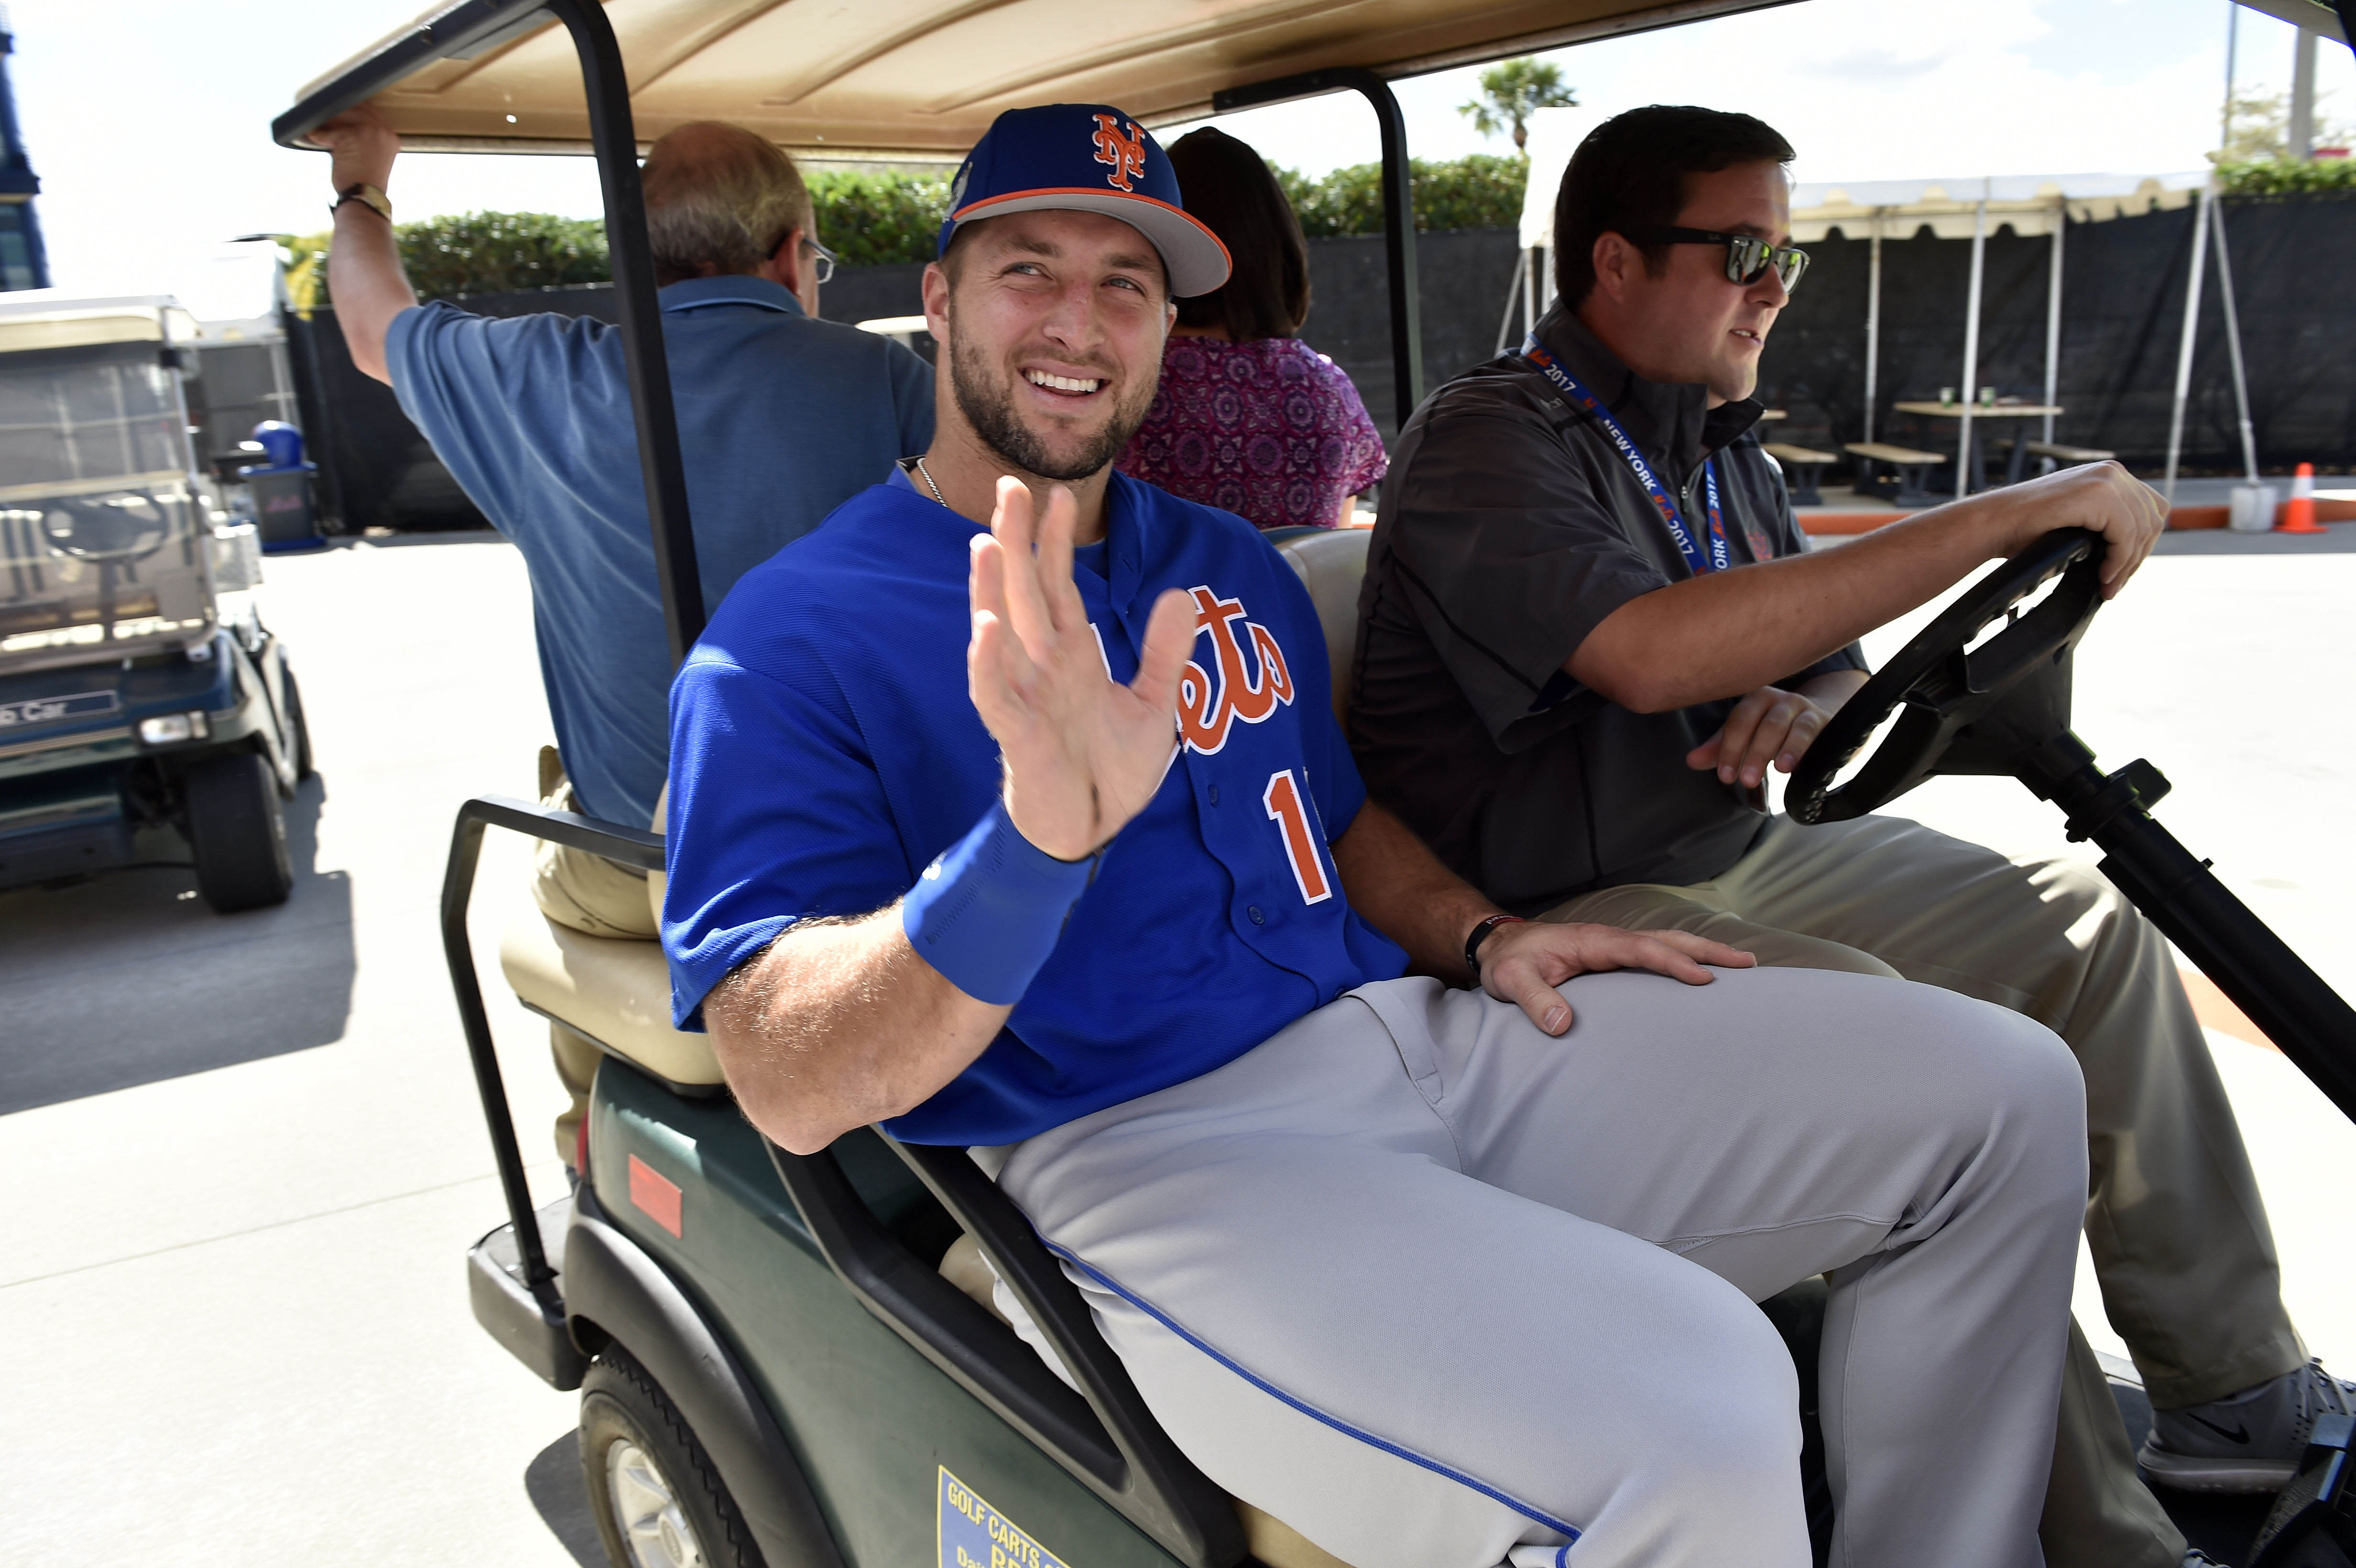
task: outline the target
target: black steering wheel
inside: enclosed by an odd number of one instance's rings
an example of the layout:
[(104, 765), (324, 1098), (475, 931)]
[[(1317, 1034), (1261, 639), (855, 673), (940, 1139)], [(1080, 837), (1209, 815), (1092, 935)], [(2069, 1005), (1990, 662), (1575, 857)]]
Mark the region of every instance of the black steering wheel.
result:
[[(2077, 528), (2052, 531), (1990, 573), (1917, 635), (1836, 713), (1805, 752), (1785, 792), (1785, 810), (1802, 824), (1844, 821), (1870, 812), (1933, 775), (1958, 734), (1986, 718), (2021, 683), (2042, 671), (2053, 672), (2042, 708), (2051, 710), (2038, 727), (2057, 733), (2068, 728), (2067, 657), (2103, 603), (2099, 572), (2104, 547), (2101, 535)], [(1895, 708), (1904, 710), (1882, 743), (1850, 780), (1837, 786), (1833, 781)], [(2013, 607), (2059, 573), (2063, 578), (2051, 593), (2026, 613), (2015, 616)], [(1968, 646), (1982, 630), (2001, 617), (2011, 623), (1978, 648)], [(2024, 732), (2021, 741), (2032, 744), (2047, 736)], [(1971, 772), (2011, 770), (1975, 766)]]

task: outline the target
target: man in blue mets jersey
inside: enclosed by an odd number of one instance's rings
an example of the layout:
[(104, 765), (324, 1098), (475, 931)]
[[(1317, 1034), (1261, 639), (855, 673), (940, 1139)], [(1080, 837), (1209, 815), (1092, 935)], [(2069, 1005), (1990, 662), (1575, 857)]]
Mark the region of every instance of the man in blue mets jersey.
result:
[(2082, 1083), (2055, 1036), (2001, 1008), (1885, 976), (1772, 968), (1698, 935), (1515, 921), (1448, 870), (1364, 790), (1329, 707), (1325, 645), (1307, 592), (1250, 526), (1110, 471), (1152, 398), (1173, 297), (1216, 288), (1227, 269), (1218, 240), (1187, 217), (1152, 138), (1111, 108), (1060, 104), (1001, 116), (962, 167), (924, 299), (936, 338), (937, 438), (922, 457), (740, 581), (675, 683), (666, 941), (680, 1026), (707, 1028), (741, 1105), (779, 1144), (809, 1152), (871, 1121), (908, 1140), (969, 1147), (1060, 1254), (1159, 1420), (1209, 1477), (1357, 1568), (1498, 1568), (1498, 1564), (1806, 1565), (1794, 1363), (1753, 1302), (1819, 1272), (1832, 1275), (1820, 1391), (1843, 1563), (2031, 1568), (2052, 1432), (2085, 1168)]

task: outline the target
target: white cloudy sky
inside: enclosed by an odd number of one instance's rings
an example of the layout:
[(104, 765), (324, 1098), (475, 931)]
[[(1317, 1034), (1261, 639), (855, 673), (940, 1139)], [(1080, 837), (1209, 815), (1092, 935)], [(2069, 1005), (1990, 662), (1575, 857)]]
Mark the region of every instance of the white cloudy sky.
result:
[[(1964, 6), (1922, 0), (1810, 0), (1804, 4), (1556, 53), (1584, 106), (1598, 113), (1663, 100), (1750, 111), (1777, 125), (1799, 149), (1803, 180), (2093, 171), (2152, 173), (2197, 167), (2217, 137), (2229, 0), (1979, 0)], [(330, 0), (291, 7), (264, 0), (13, 0), (17, 55), (10, 61), (26, 141), (46, 187), (39, 205), (58, 283), (80, 290), (188, 290), (196, 259), (240, 232), (310, 230), (323, 224), (325, 161), (272, 146), (266, 126), (302, 82), (425, 9), (424, 0)], [(475, 208), (529, 208), (592, 217), (600, 209), (593, 173), (584, 158), (417, 156), (403, 160), (393, 192), (404, 217)], [(1335, 98), (1233, 116), (1222, 123), (1277, 161), (1312, 172), (1379, 155), (1371, 117), (1355, 98)], [(1454, 110), (1473, 87), (1468, 69), (1399, 83), (1413, 152), (1439, 158), (1506, 144), (1483, 142)], [(2240, 17), (2240, 80), (2280, 88), (2289, 80), (2292, 29), (2246, 9)], [(2356, 66), (2345, 48), (2326, 45), (2320, 79), (2328, 112), (2356, 119)]]

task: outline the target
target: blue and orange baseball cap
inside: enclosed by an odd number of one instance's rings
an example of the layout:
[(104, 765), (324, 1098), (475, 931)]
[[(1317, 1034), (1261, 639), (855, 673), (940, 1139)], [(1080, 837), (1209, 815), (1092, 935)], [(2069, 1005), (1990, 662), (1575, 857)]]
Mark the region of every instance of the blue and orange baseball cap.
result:
[(1119, 111), (1106, 105), (1055, 104), (1008, 111), (999, 116), (964, 160), (950, 187), (950, 211), (938, 234), (938, 251), (945, 254), (959, 225), (969, 221), (1029, 210), (1074, 209), (1104, 213), (1135, 227), (1157, 249), (1168, 271), (1172, 293), (1183, 297), (1208, 293), (1226, 283), (1231, 268), (1227, 250), (1209, 228), (1184, 213), (1177, 179), (1160, 146), (1150, 134)]

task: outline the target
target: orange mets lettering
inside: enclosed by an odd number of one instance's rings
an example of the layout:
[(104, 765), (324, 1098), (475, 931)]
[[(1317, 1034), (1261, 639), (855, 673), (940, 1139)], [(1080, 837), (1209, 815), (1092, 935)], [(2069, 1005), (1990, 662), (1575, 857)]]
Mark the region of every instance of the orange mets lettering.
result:
[[(1295, 692), (1281, 649), (1271, 634), (1261, 624), (1242, 620), (1247, 613), (1238, 600), (1222, 599), (1206, 585), (1190, 590), (1196, 606), (1198, 634), (1208, 632), (1217, 675), (1191, 660), (1180, 675), (1179, 727), (1183, 742), (1197, 752), (1212, 755), (1223, 749), (1233, 723), (1258, 723), (1268, 719), (1280, 705), (1290, 705)], [(1256, 667), (1248, 671), (1242, 647), (1248, 641)]]
[(1108, 184), (1125, 192), (1133, 191), (1132, 179), (1141, 178), (1145, 170), (1144, 133), (1132, 123), (1128, 125), (1128, 135), (1123, 136), (1119, 117), (1099, 113), (1093, 116), (1098, 128), (1093, 135), (1097, 162), (1109, 165), (1113, 172), (1107, 176)]

